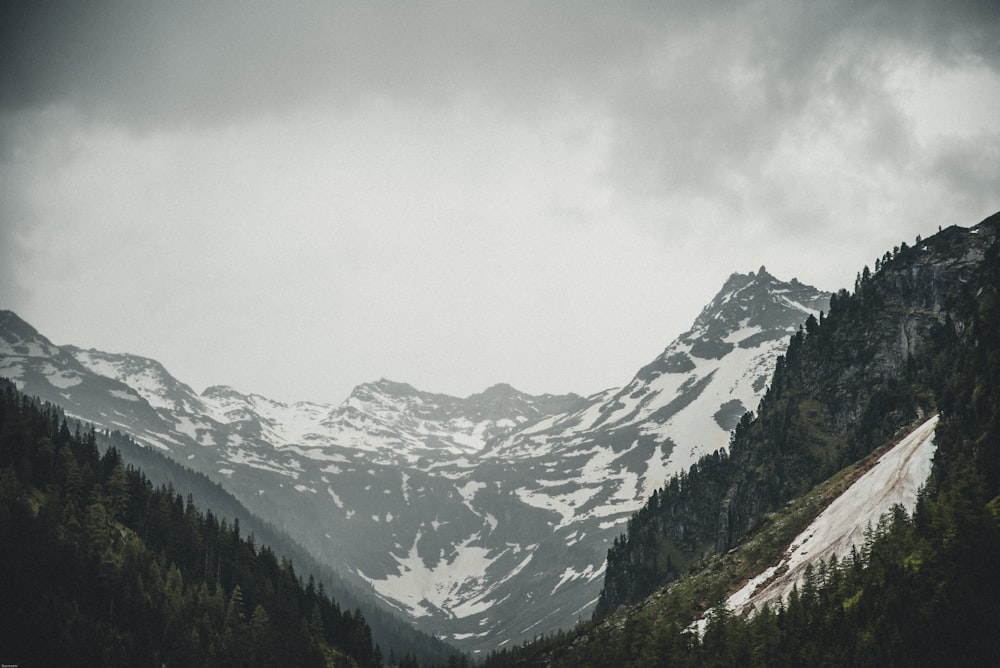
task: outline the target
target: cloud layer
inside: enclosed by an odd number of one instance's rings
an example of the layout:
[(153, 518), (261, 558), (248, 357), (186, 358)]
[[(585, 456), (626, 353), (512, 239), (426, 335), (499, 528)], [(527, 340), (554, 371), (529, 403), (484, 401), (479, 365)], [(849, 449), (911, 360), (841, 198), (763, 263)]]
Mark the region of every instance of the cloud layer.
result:
[(222, 382), (284, 397), (338, 400), (356, 383), (382, 375), (461, 395), (504, 380), (530, 391), (593, 391), (621, 382), (686, 327), (728, 274), (766, 264), (773, 273), (832, 289), (849, 286), (855, 272), (893, 245), (950, 224), (971, 224), (1000, 208), (1000, 12), (994, 3), (707, 3), (291, 3), (6, 3), (0, 27), (0, 242), (4, 301), (59, 341), (156, 356), (194, 385)]

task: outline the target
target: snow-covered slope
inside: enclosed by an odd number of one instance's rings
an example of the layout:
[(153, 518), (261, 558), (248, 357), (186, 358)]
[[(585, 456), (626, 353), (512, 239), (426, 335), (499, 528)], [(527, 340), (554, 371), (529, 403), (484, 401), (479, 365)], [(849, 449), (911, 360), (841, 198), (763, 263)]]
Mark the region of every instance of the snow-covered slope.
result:
[(912, 513), (916, 505), (918, 491), (930, 475), (934, 450), (934, 430), (938, 421), (936, 416), (923, 423), (879, 459), (877, 463), (836, 499), (804, 530), (790, 544), (781, 560), (761, 573), (728, 598), (727, 605), (737, 613), (747, 613), (759, 609), (766, 604), (774, 605), (787, 598), (793, 587), (802, 585), (806, 567), (827, 561), (835, 554), (839, 559), (850, 555), (852, 546), (862, 547), (866, 530), (877, 525), (879, 518), (897, 504)]
[(762, 270), (732, 276), (691, 327), (622, 387), (590, 396), (530, 396), (502, 384), (466, 398), (427, 393), (385, 379), (359, 386), (339, 405), (305, 402), (289, 404), (215, 385), (199, 396), (151, 359), (53, 345), (9, 311), (0, 315), (0, 370), (27, 392), (63, 404), (70, 413), (106, 429), (121, 429), (221, 483), (255, 513), (286, 530), (318, 557), (377, 593), (424, 629), (473, 651), (568, 626), (589, 613), (599, 594), (608, 546), (651, 492), (701, 455), (727, 446), (729, 431), (746, 409), (756, 407), (779, 352), (809, 314), (825, 308), (829, 295), (794, 281), (784, 283)]
[[(596, 395), (579, 411), (553, 416), (510, 434), (482, 456), (509, 459), (550, 457), (575, 459), (579, 453), (614, 452), (608, 463), (626, 467), (636, 475), (634, 489), (619, 491), (641, 502), (669, 476), (681, 472), (704, 455), (726, 447), (730, 432), (744, 413), (758, 405), (777, 358), (786, 348), (788, 339), (810, 315), (827, 308), (830, 295), (793, 280), (785, 284), (761, 269), (755, 274), (733, 274), (689, 330), (669, 345), (655, 360), (641, 369), (625, 387)], [(596, 484), (606, 479), (609, 469), (590, 458), (577, 481), (582, 484)]]
[(14, 381), (21, 390), (62, 406), (72, 415), (79, 416), (110, 429), (131, 429), (139, 425), (152, 437), (170, 431), (170, 425), (162, 420), (156, 411), (137, 390), (115, 378), (95, 373), (80, 363), (73, 354), (73, 349), (56, 346), (11, 311), (0, 311), (0, 374)]
[(175, 380), (159, 362), (148, 358), (124, 354), (111, 354), (91, 349), (85, 350), (72, 346), (61, 346), (62, 350), (70, 354), (82, 365), (97, 375), (117, 380), (128, 386), (155, 408), (188, 413), (203, 411), (204, 407), (194, 391), (188, 386)]

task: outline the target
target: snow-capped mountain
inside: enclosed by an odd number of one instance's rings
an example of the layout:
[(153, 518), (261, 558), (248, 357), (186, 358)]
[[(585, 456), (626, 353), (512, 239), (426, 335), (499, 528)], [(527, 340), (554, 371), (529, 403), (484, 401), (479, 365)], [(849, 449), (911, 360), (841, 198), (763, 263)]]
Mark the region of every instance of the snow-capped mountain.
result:
[(606, 392), (581, 411), (557, 415), (514, 433), (495, 446), (490, 454), (504, 457), (579, 448), (587, 442), (618, 443), (620, 447), (658, 449), (660, 470), (650, 469), (645, 477), (655, 488), (665, 476), (683, 471), (701, 456), (727, 446), (730, 431), (745, 412), (756, 407), (769, 378), (777, 355), (784, 351), (789, 335), (800, 327), (809, 314), (814, 314), (828, 307), (829, 294), (797, 282), (783, 283), (761, 268), (756, 274), (733, 274), (709, 305), (704, 308), (689, 331), (677, 338), (657, 358), (643, 368), (620, 390)]
[(110, 354), (92, 349), (84, 350), (74, 346), (61, 346), (62, 350), (70, 354), (82, 365), (97, 375), (118, 381), (130, 387), (153, 407), (177, 413), (193, 413), (203, 409), (196, 393), (188, 386), (174, 379), (159, 362), (147, 358), (125, 354)]
[(601, 587), (607, 549), (631, 515), (670, 474), (681, 471), (701, 455), (727, 446), (729, 431), (745, 410), (756, 406), (786, 340), (810, 314), (826, 308), (829, 295), (793, 280), (785, 284), (762, 270), (732, 276), (691, 327), (622, 387), (590, 396), (529, 396), (503, 384), (466, 398), (420, 392), (409, 385), (383, 380), (358, 386), (341, 405), (305, 402), (287, 404), (217, 385), (198, 395), (152, 360), (52, 344), (11, 312), (0, 312), (0, 371), (26, 392), (63, 405), (69, 413), (107, 429), (119, 429), (220, 482), (253, 512), (286, 530), (318, 558), (372, 589), (422, 628), (471, 651), (569, 626), (591, 611)]

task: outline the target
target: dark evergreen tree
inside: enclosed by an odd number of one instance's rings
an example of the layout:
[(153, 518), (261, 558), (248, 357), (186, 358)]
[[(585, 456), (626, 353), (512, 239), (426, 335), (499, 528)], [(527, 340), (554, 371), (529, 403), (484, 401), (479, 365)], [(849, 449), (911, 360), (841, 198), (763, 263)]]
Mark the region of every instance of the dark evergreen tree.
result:
[(257, 550), (253, 537), (242, 539), (239, 519), (218, 521), (167, 486), (154, 488), (141, 472), (123, 466), (119, 450), (112, 447), (99, 455), (93, 430), (72, 432), (58, 409), (24, 398), (8, 381), (0, 381), (0, 546), (0, 653), (7, 662), (23, 665), (191, 666), (302, 665), (374, 665), (371, 631), (359, 610), (343, 616), (334, 602), (297, 578), (290, 561), (279, 562), (269, 549)]

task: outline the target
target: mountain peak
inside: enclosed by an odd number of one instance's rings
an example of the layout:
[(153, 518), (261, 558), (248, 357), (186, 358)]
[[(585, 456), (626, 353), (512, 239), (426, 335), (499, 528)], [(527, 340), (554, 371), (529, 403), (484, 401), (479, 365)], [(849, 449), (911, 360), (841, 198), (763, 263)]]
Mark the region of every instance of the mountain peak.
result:
[(78, 359), (82, 357), (105, 362), (127, 370), (133, 373), (143, 372), (160, 375), (170, 375), (165, 367), (157, 360), (139, 355), (128, 353), (109, 353), (92, 348), (84, 349), (74, 345), (65, 345), (61, 347)]
[(523, 393), (507, 383), (497, 383), (482, 391), (482, 392), (473, 394), (468, 398), (478, 397), (501, 397), (522, 395)]
[(32, 341), (40, 341), (48, 342), (37, 330), (11, 310), (0, 310), (0, 338), (10, 344)]
[(231, 386), (218, 384), (207, 387), (200, 395), (204, 398), (213, 398), (220, 399), (224, 398), (241, 399), (247, 399), (248, 395), (243, 394)]
[(21, 373), (21, 366), (13, 362), (13, 358), (40, 359), (52, 359), (61, 356), (60, 349), (28, 323), (22, 319), (15, 313), (9, 310), (1, 310), (0, 315), (0, 355), (11, 358), (11, 362), (2, 366), (3, 374), (14, 379)]
[(737, 272), (730, 274), (719, 293), (721, 295), (726, 293), (731, 290), (753, 286), (775, 286), (779, 288), (784, 286), (791, 287), (804, 287), (797, 278), (793, 278), (786, 282), (776, 277), (767, 270), (765, 265), (761, 265), (756, 272), (752, 271), (748, 273), (744, 274)]
[(360, 392), (369, 393), (375, 392), (381, 394), (400, 396), (411, 396), (420, 392), (410, 384), (401, 382), (393, 381), (384, 377), (382, 377), (375, 381), (363, 383), (355, 388), (354, 393)]
[(742, 291), (755, 286), (759, 287), (780, 284), (781, 281), (766, 271), (766, 268), (762, 265), (757, 272), (751, 271), (747, 273), (734, 272), (727, 278), (722, 287), (713, 300), (705, 308), (706, 311), (715, 301), (728, 296), (734, 295)]
[(827, 308), (830, 293), (802, 283), (796, 279), (786, 282), (771, 275), (762, 264), (758, 271), (746, 274), (732, 273), (719, 292), (697, 317), (691, 329), (680, 338), (689, 341), (702, 340), (721, 341), (741, 330), (754, 330), (753, 333), (770, 332), (783, 335), (787, 329), (797, 327), (810, 313)]

